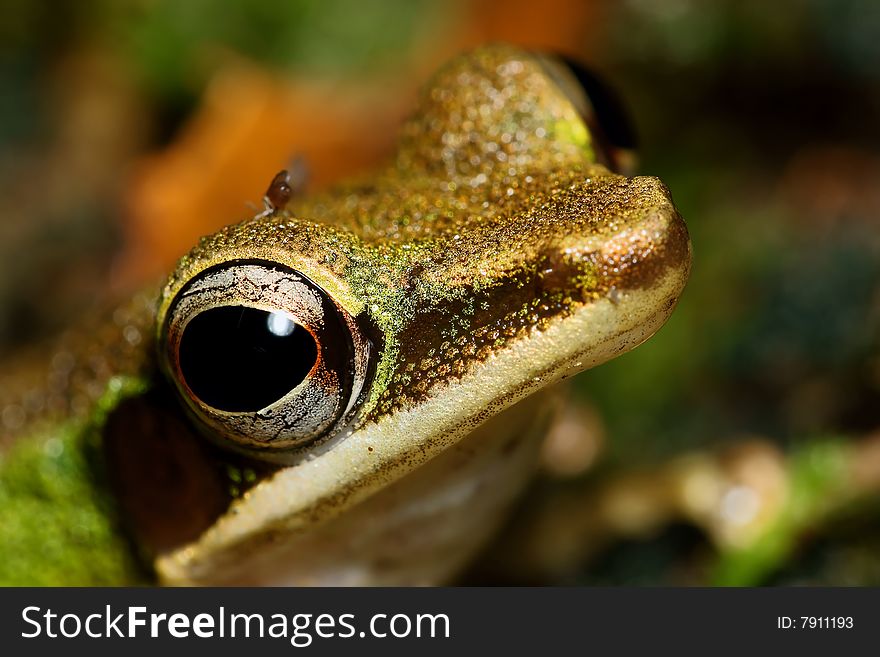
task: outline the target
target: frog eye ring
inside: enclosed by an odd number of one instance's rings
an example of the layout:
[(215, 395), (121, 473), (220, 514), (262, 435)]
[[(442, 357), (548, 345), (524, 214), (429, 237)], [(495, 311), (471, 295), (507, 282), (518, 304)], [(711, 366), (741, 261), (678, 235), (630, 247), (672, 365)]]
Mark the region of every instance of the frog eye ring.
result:
[(272, 461), (285, 462), (296, 449), (339, 433), (357, 411), (366, 380), (373, 347), (350, 314), (336, 304), (324, 290), (299, 272), (278, 264), (260, 261), (232, 261), (204, 271), (183, 287), (170, 306), (160, 343), (160, 361), (189, 410), (219, 444)]

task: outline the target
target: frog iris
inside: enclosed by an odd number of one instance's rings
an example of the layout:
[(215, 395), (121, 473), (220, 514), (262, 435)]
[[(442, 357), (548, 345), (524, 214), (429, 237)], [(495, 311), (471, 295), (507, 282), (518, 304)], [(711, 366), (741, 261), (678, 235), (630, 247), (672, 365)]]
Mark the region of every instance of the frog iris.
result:
[(277, 263), (258, 261), (234, 261), (200, 272), (181, 289), (166, 314), (160, 345), (163, 366), (189, 412), (216, 443), (278, 463), (294, 460), (298, 449), (340, 433), (355, 414), (365, 388), (372, 347), (353, 316), (335, 302), (320, 286), (298, 271)]

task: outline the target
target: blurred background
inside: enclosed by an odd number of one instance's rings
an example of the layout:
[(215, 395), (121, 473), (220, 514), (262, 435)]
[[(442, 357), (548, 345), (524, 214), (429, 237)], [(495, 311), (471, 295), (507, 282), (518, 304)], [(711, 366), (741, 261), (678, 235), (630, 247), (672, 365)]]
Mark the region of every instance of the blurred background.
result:
[(311, 190), (381, 162), (425, 77), (452, 54), (487, 41), (501, 40), (573, 55), (607, 78), (620, 91), (640, 137), (640, 171), (665, 180), (689, 226), (696, 255), (690, 284), (670, 322), (648, 344), (578, 379), (578, 441), (560, 438), (547, 449), (547, 470), (573, 493), (592, 495), (605, 515), (574, 513), (561, 530), (590, 545), (552, 558), (566, 564), (541, 575), (540, 583), (733, 584), (880, 584), (880, 362), (880, 5), (852, 0), (761, 2), (511, 0), (507, 2), (398, 0), (229, 0), (221, 5), (203, 0), (1, 1), (0, 6), (0, 357), (57, 331), (102, 296), (111, 298), (159, 276), (202, 235), (252, 214), (273, 174), (300, 155), (307, 164)]

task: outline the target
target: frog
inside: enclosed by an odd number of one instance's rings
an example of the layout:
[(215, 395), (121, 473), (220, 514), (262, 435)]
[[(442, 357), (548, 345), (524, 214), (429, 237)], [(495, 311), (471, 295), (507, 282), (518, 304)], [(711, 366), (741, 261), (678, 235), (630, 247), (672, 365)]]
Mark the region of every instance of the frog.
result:
[(72, 328), (53, 344), (4, 365), (0, 382), (0, 580), (10, 584), (313, 585), (435, 585), (453, 582), (499, 531), (536, 475), (540, 446), (567, 403), (562, 392), (571, 377), (643, 344), (666, 322), (686, 286), (693, 254), (688, 232), (666, 186), (654, 176), (627, 176), (628, 146), (599, 116), (606, 103), (593, 80), (561, 57), (494, 43), (457, 56), (431, 77), (399, 134), (396, 153), (379, 169), (314, 194), (300, 194), (284, 171), (271, 182), (262, 212), (200, 240), (163, 282)]

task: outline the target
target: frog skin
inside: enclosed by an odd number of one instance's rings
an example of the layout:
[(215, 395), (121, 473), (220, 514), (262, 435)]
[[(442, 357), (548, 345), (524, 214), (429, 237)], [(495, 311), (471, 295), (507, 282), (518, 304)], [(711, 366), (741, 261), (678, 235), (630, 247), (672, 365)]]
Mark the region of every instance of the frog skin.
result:
[[(179, 262), (156, 298), (150, 291), (63, 337), (54, 348), (5, 369), (0, 387), (2, 465), (0, 471), (0, 579), (15, 583), (114, 584), (154, 580), (164, 584), (433, 584), (450, 582), (489, 540), (535, 472), (538, 448), (560, 407), (558, 382), (634, 348), (650, 337), (670, 315), (687, 281), (692, 254), (687, 232), (666, 187), (656, 178), (619, 176), (600, 162), (611, 160), (561, 63), (511, 47), (496, 44), (459, 57), (440, 70), (424, 90), (415, 113), (402, 129), (396, 154), (380, 172), (314, 196), (290, 199), (285, 187), (269, 189), (266, 212), (205, 238)], [(230, 306), (244, 318), (266, 319), (313, 351), (298, 375), (271, 351), (262, 371), (227, 342)]]

